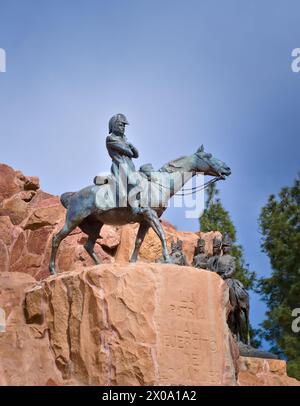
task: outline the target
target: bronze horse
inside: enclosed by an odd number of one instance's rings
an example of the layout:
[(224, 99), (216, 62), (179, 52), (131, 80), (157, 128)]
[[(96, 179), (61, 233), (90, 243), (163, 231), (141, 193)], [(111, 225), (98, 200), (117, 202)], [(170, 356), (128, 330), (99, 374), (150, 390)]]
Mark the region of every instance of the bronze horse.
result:
[[(71, 193), (64, 193), (61, 197), (61, 202), (67, 210), (65, 223), (63, 227), (53, 238), (49, 270), (52, 275), (56, 275), (55, 264), (57, 252), (61, 241), (66, 237), (78, 226), (89, 237), (84, 247), (97, 265), (101, 262), (93, 250), (103, 224), (120, 225), (131, 223), (139, 223), (139, 228), (135, 243), (135, 247), (130, 262), (135, 262), (141, 245), (148, 229), (152, 228), (161, 240), (163, 257), (165, 262), (170, 262), (165, 235), (159, 219), (166, 209), (169, 199), (180, 190), (187, 181), (196, 174), (201, 173), (223, 179), (231, 174), (230, 168), (223, 162), (215, 158), (210, 154), (205, 152), (202, 145), (194, 154), (176, 159), (165, 164), (155, 175), (155, 181), (149, 181), (143, 174), (136, 172), (141, 188), (141, 193), (151, 188), (151, 203), (140, 204), (139, 208), (128, 205), (125, 207), (119, 207), (112, 196), (110, 183), (99, 186), (95, 185), (89, 186), (77, 192)], [(172, 185), (171, 188), (164, 185)]]

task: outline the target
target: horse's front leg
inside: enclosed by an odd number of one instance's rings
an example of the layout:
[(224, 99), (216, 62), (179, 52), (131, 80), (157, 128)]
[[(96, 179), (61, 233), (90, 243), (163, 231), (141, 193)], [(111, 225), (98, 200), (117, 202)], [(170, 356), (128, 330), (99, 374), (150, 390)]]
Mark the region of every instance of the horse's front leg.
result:
[(135, 247), (131, 257), (130, 262), (136, 262), (137, 260), (138, 254), (142, 243), (149, 228), (149, 225), (145, 222), (141, 222), (139, 226), (139, 228), (135, 242)]
[(146, 208), (148, 209), (144, 209), (144, 213), (143, 213), (145, 220), (158, 236), (160, 238), (162, 246), (162, 252), (165, 264), (166, 263), (172, 263), (171, 259), (169, 255), (166, 239), (164, 231), (158, 217), (156, 212), (152, 209)]

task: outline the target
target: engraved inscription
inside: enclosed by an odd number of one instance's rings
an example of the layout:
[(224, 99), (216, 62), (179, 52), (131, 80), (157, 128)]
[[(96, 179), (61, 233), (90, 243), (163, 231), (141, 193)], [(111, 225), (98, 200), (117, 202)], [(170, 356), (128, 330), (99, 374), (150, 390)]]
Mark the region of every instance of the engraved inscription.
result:
[[(222, 343), (219, 339), (221, 336), (216, 334), (217, 321), (209, 317), (210, 310), (207, 296), (202, 294), (199, 298), (198, 289), (198, 280), (192, 289), (177, 288), (179, 290), (173, 290), (165, 298), (161, 304), (160, 335), (160, 346), (159, 351), (161, 380), (166, 384), (193, 384), (201, 382), (201, 384), (214, 385), (222, 383), (223, 371)], [(199, 292), (203, 292), (203, 286), (199, 286)]]
[(188, 291), (181, 288), (176, 296), (176, 300), (172, 301), (168, 306), (168, 311), (170, 312), (170, 316), (179, 317), (181, 318), (194, 320), (199, 319), (205, 319), (204, 307), (199, 298), (196, 300), (195, 292)]
[(191, 334), (186, 334), (182, 335), (178, 334), (165, 334), (163, 337), (163, 345), (165, 348), (176, 349), (184, 349), (190, 351), (209, 351), (213, 353), (218, 352), (216, 340), (212, 339), (203, 337), (196, 333)]

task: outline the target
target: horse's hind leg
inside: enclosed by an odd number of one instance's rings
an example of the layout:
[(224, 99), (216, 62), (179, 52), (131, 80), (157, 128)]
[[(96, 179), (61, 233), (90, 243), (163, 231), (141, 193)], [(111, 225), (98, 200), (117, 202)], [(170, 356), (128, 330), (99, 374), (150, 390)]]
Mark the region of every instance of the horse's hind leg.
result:
[(144, 209), (144, 213), (143, 213), (145, 221), (151, 226), (156, 234), (157, 234), (161, 241), (162, 247), (162, 251), (165, 263), (171, 263), (171, 259), (169, 255), (168, 250), (167, 244), (164, 231), (158, 217), (156, 212), (154, 210), (147, 208), (148, 209)]
[(75, 229), (78, 224), (77, 222), (73, 223), (67, 220), (65, 224), (61, 230), (55, 235), (54, 236), (52, 240), (52, 248), (50, 261), (49, 270), (52, 275), (56, 275), (55, 264), (56, 257), (59, 246), (62, 240), (71, 233), (72, 230)]
[(96, 242), (99, 237), (100, 231), (103, 225), (103, 223), (97, 222), (98, 223), (94, 224), (88, 234), (88, 239), (85, 245), (84, 246), (86, 250), (96, 264), (100, 264), (101, 262), (100, 260), (94, 251), (94, 246)]
[(143, 222), (141, 222), (139, 226), (139, 228), (135, 243), (135, 247), (131, 257), (130, 262), (136, 262), (139, 250), (144, 239), (148, 229), (149, 229), (149, 225), (147, 223)]

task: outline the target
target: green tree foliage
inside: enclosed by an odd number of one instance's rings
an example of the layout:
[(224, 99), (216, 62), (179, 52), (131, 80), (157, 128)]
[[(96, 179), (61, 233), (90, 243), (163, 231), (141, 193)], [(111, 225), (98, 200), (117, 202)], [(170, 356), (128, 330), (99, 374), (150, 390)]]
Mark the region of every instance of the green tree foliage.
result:
[(288, 360), (288, 373), (300, 380), (300, 333), (293, 332), (291, 327), (293, 322), (292, 311), (296, 308), (300, 308), (300, 173), (292, 186), (282, 188), (277, 198), (271, 195), (266, 206), (262, 208), (259, 221), (262, 234), (262, 249), (270, 258), (272, 272), (270, 277), (260, 279), (257, 290), (261, 293), (268, 307), (267, 318), (262, 324), (263, 329), (262, 336), (272, 344), (272, 351), (286, 356)]
[(231, 253), (236, 259), (236, 272), (234, 277), (242, 282), (246, 288), (252, 288), (254, 285), (255, 277), (255, 273), (249, 270), (248, 264), (245, 263), (243, 249), (241, 245), (237, 244), (236, 239), (236, 230), (228, 212), (223, 207), (221, 201), (217, 197), (219, 192), (214, 183), (207, 188), (207, 197), (205, 210), (200, 218), (200, 230), (203, 232), (216, 231), (220, 231), (223, 235), (228, 234), (233, 242)]

